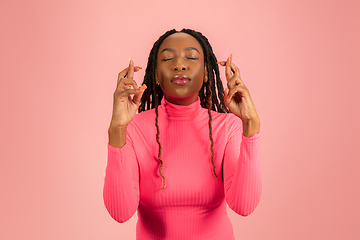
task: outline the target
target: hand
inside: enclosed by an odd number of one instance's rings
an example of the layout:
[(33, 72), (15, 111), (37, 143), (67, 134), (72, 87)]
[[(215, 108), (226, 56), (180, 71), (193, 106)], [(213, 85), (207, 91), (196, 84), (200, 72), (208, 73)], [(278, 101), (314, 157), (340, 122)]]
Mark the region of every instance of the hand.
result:
[(238, 68), (232, 61), (232, 56), (225, 61), (219, 62), (221, 66), (225, 66), (225, 73), (227, 81), (227, 88), (225, 89), (224, 98), (225, 104), (230, 110), (230, 111), (241, 119), (243, 123), (243, 136), (249, 137), (254, 134), (260, 131), (260, 121), (254, 105), (250, 95), (249, 91), (243, 82), (240, 76), (240, 72)]
[(110, 127), (126, 127), (131, 120), (132, 120), (136, 113), (140, 104), (140, 101), (145, 89), (146, 89), (146, 85), (143, 85), (140, 89), (137, 84), (133, 79), (134, 73), (138, 71), (142, 68), (138, 66), (134, 66), (134, 62), (130, 59), (129, 66), (119, 73), (117, 83), (117, 87), (114, 93), (113, 110), (111, 122)]

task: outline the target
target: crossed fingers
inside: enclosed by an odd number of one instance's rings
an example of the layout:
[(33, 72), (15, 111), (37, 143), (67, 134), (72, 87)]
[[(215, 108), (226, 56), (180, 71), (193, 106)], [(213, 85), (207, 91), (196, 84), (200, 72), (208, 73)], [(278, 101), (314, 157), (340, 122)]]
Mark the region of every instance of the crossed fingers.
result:
[(143, 68), (139, 67), (141, 66), (134, 66), (134, 62), (130, 59), (129, 62), (129, 66), (123, 70), (118, 74), (117, 85), (114, 95), (114, 98), (119, 98), (121, 102), (125, 101), (124, 97), (126, 97), (131, 101), (132, 101), (138, 104), (142, 94), (138, 95), (147, 88), (145, 84), (143, 86), (139, 87), (134, 79), (134, 72), (136, 72)]
[(131, 59), (128, 67), (123, 70), (118, 74), (117, 85), (117, 89), (122, 90), (132, 89), (136, 89), (139, 88), (139, 87), (136, 82), (133, 78), (134, 76), (134, 72), (138, 72), (141, 69), (143, 69), (139, 66), (134, 66), (134, 63)]
[[(228, 106), (231, 102), (233, 99), (237, 102), (241, 102), (241, 97), (248, 93), (248, 90), (242, 80), (240, 75), (240, 71), (238, 67), (232, 62), (232, 53), (231, 55), (226, 61), (222, 61), (218, 62), (220, 65), (225, 66), (225, 74), (227, 81), (227, 87), (225, 90), (225, 104)], [(240, 94), (235, 94), (238, 93)]]

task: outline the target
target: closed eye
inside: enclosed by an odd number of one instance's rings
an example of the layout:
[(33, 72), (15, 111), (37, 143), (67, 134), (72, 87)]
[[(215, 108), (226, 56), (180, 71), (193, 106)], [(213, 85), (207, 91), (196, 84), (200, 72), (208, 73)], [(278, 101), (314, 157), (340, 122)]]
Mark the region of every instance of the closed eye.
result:
[(164, 58), (166, 59), (161, 59), (161, 61), (165, 61), (163, 62), (174, 59), (172, 58)]

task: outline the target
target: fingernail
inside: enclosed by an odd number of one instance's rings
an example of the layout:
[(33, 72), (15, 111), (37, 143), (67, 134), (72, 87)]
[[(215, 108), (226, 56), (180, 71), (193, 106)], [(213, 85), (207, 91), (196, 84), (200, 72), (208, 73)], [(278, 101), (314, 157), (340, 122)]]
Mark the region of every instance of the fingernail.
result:
[(148, 88), (147, 87), (144, 83), (140, 88), (140, 89), (144, 90)]
[(232, 62), (233, 55), (231, 53), (230, 56), (230, 62)]
[(130, 56), (129, 61), (129, 66), (132, 58)]
[(223, 61), (218, 61), (217, 64), (221, 64), (222, 62)]

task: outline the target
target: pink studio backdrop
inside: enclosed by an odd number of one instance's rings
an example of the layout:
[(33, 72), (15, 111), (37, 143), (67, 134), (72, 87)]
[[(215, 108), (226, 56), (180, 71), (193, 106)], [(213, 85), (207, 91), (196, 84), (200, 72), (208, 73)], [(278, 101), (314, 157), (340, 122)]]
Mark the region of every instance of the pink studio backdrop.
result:
[[(359, 239), (360, 194), (359, 190), (360, 144), (360, 96), (360, 6), (359, 1), (297, 0), (213, 1), (114, 1), (108, 0), (72, 1), (16, 1), (0, 2), (1, 133), (0, 170), (0, 239), (88, 239), (135, 239), (136, 214), (128, 223), (120, 224), (112, 219), (103, 205), (102, 190), (107, 154), (107, 129), (111, 118), (112, 100), (118, 72), (127, 66), (128, 58), (132, 57), (136, 64), (145, 67), (150, 48), (155, 40), (168, 29), (186, 27), (201, 31), (208, 37), (219, 60), (224, 60), (233, 52), (233, 60), (241, 70), (243, 80), (250, 90), (261, 119), (263, 190), (261, 202), (253, 214), (245, 218), (228, 211), (234, 227), (236, 239)], [(144, 69), (135, 76), (139, 84), (142, 80)]]

